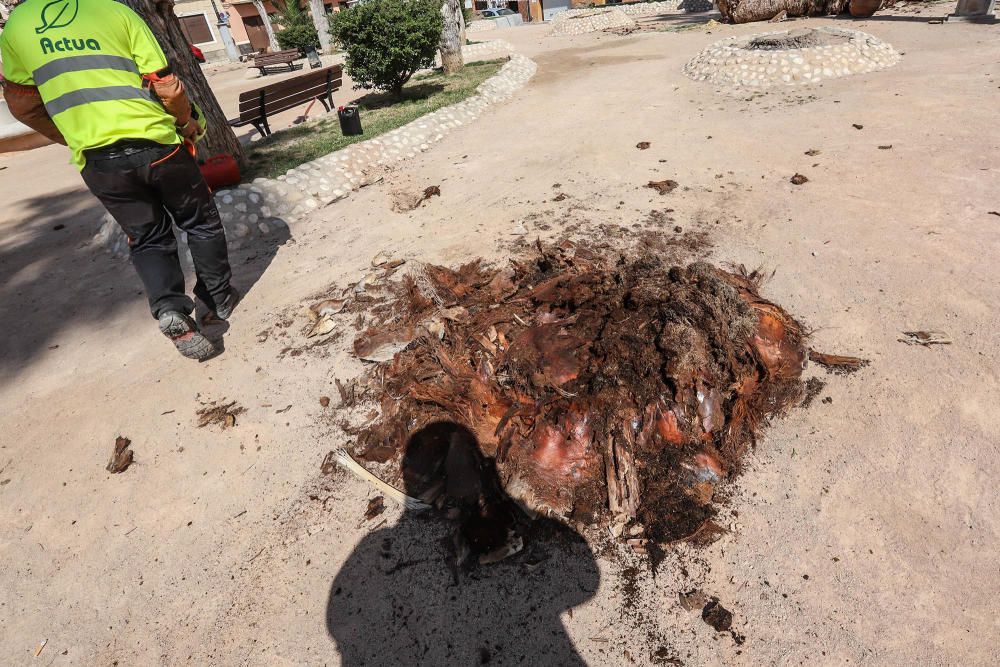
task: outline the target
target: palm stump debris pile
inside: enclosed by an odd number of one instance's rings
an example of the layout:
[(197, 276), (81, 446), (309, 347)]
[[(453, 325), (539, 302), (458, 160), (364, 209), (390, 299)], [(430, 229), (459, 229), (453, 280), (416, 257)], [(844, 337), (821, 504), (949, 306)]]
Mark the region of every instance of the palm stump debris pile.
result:
[[(384, 284), (373, 299), (352, 305), (378, 322), (357, 336), (353, 346), (359, 358), (382, 361), (370, 369), (369, 385), (380, 408), (378, 418), (358, 432), (350, 451), (355, 459), (377, 465), (381, 474), (427, 503), (447, 504), (450, 484), (433, 484), (432, 477), (449, 475), (447, 451), (422, 464), (422, 484), (413, 484), (413, 454), (405, 451), (418, 431), (446, 441), (442, 423), (473, 439), (481, 455), (469, 466), (494, 468), (503, 492), (524, 510), (579, 525), (604, 525), (643, 551), (649, 542), (660, 544), (691, 538), (710, 529), (716, 486), (735, 470), (767, 418), (781, 413), (800, 397), (807, 351), (801, 326), (778, 306), (759, 296), (759, 275), (727, 271), (702, 263), (674, 267), (647, 253), (636, 257), (600, 255), (566, 241), (502, 268), (488, 268), (477, 262), (453, 270), (432, 264)], [(483, 495), (477, 512), (493, 513)]]

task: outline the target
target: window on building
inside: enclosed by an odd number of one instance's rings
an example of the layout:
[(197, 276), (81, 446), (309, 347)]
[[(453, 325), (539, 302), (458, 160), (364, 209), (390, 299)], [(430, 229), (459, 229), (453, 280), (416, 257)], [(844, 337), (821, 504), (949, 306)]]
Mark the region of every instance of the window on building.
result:
[(215, 41), (205, 14), (196, 14), (194, 15), (179, 17), (182, 31), (185, 36), (191, 44), (198, 44), (209, 43)]

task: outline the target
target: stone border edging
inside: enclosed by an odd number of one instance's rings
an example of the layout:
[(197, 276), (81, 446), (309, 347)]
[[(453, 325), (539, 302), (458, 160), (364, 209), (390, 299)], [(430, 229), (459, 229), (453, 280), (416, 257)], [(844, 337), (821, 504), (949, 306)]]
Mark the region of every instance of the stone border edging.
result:
[(734, 88), (749, 87), (753, 88), (814, 83), (822, 80), (881, 70), (896, 64), (902, 57), (891, 45), (865, 32), (843, 28), (824, 26), (812, 29), (848, 39), (846, 44), (824, 45), (795, 49), (765, 50), (749, 50), (744, 47), (751, 40), (765, 36), (789, 34), (789, 30), (777, 31), (730, 37), (710, 45), (685, 65), (684, 72), (689, 78)]
[[(490, 106), (507, 100), (530, 80), (537, 70), (535, 62), (515, 52), (511, 44), (501, 39), (464, 47), (463, 53), (466, 63), (508, 56), (510, 60), (495, 74), (477, 87), (475, 94), (462, 101), (435, 111), (379, 136), (352, 145), (296, 167), (275, 179), (262, 178), (217, 192), (215, 198), (230, 246), (239, 248), (248, 238), (275, 235), (292, 222), (311, 212), (347, 196), (354, 190), (374, 182), (377, 168), (405, 160), (427, 150), (452, 130), (475, 120)], [(126, 237), (114, 220), (107, 214), (92, 242), (117, 257), (126, 257), (128, 250)], [(190, 254), (186, 247), (186, 235), (178, 234), (184, 248), (181, 254), (185, 265), (191, 266)]]

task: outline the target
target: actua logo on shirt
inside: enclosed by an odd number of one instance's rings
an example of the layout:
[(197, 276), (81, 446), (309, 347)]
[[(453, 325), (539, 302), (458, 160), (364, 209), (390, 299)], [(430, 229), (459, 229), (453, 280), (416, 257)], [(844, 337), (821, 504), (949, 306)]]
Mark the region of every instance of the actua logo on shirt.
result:
[(88, 51), (98, 51), (102, 48), (96, 39), (76, 39), (66, 38), (58, 39), (54, 41), (48, 38), (41, 38), (40, 43), (43, 54), (50, 54), (58, 52)]

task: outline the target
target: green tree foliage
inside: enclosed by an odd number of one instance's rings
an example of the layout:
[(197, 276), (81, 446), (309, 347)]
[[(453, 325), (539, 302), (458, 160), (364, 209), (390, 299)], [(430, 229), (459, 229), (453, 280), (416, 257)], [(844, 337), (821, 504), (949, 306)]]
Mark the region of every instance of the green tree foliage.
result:
[(300, 6), (298, 0), (285, 0), (284, 5), (274, 4), (280, 9), (273, 20), (281, 28), (275, 35), (281, 50), (298, 49), (300, 53), (304, 55), (312, 48), (319, 48), (320, 43), (317, 31), (312, 19)]
[(388, 91), (400, 96), (404, 85), (416, 71), (431, 66), (438, 47), (443, 23), (440, 0), (363, 0), (356, 5), (333, 15), (331, 19), (331, 33), (346, 53), (346, 67), (357, 88), (368, 88)]

